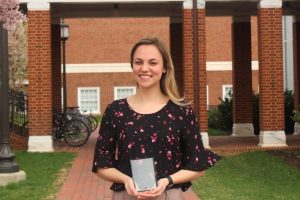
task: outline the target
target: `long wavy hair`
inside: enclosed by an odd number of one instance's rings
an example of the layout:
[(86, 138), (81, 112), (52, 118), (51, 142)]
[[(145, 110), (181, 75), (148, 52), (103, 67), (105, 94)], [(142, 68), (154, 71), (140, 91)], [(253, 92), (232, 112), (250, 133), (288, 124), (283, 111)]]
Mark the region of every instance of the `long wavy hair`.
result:
[(184, 101), (184, 97), (180, 96), (176, 82), (173, 62), (170, 54), (164, 43), (154, 36), (153, 38), (144, 38), (138, 41), (133, 47), (131, 51), (130, 58), (131, 69), (132, 67), (133, 69), (133, 63), (134, 55), (138, 47), (144, 45), (153, 45), (157, 48), (161, 55), (163, 59), (163, 66), (166, 71), (166, 72), (162, 74), (162, 76), (160, 80), (160, 89), (163, 94), (169, 97), (169, 99), (175, 103), (176, 104), (181, 106), (185, 106), (190, 104)]

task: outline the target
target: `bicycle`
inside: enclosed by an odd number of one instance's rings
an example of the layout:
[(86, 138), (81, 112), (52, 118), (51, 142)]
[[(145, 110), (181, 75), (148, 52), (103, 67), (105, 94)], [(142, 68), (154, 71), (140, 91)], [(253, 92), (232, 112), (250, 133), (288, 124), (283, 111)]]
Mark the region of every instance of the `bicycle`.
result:
[(67, 113), (75, 117), (77, 117), (82, 118), (82, 119), (90, 129), (91, 131), (92, 132), (96, 130), (98, 126), (98, 122), (97, 118), (90, 114), (88, 115), (83, 114), (87, 112), (87, 110), (84, 110), (83, 113), (80, 112), (79, 107), (75, 106), (76, 107), (68, 107)]
[(53, 133), (54, 139), (59, 141), (63, 140), (70, 146), (74, 147), (78, 147), (84, 145), (88, 140), (90, 133), (90, 131), (86, 124), (81, 120), (77, 118), (75, 118), (67, 114), (61, 113), (54, 113), (53, 116)]

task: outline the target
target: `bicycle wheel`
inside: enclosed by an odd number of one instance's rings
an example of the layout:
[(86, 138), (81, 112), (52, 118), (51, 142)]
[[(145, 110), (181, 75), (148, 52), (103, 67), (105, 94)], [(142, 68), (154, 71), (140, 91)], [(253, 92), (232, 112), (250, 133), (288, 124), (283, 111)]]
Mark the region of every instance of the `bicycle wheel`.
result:
[(64, 139), (66, 143), (70, 146), (74, 147), (78, 147), (84, 145), (87, 141), (89, 137), (89, 130), (85, 123), (80, 120), (76, 119), (72, 119), (72, 120), (67, 122), (65, 126), (64, 133)]
[(88, 127), (89, 135), (90, 135), (92, 131), (92, 123), (88, 117), (83, 115), (79, 116), (77, 116), (74, 118), (80, 120)]
[(96, 130), (98, 126), (98, 122), (96, 118), (97, 117), (91, 116), (93, 115), (88, 115), (88, 119), (90, 120), (92, 127), (91, 132), (92, 130), (92, 132)]

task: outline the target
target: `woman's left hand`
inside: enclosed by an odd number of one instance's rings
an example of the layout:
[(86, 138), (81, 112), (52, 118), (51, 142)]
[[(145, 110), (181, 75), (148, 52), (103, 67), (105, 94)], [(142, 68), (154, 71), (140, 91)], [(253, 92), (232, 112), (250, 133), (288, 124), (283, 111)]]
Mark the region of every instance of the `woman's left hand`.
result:
[(157, 197), (159, 197), (165, 190), (169, 183), (168, 179), (167, 178), (164, 178), (160, 179), (157, 183), (157, 187), (155, 189), (139, 193), (138, 194), (137, 199), (151, 199)]

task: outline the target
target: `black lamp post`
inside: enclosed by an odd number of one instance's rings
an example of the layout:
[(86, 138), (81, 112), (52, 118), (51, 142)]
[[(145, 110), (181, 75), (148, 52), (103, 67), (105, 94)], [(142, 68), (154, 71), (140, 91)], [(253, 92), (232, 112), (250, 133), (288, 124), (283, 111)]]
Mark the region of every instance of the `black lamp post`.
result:
[(9, 83), (8, 50), (8, 35), (7, 30), (3, 28), (3, 24), (0, 22), (1, 38), (1, 55), (0, 88), (0, 140), (1, 138), (0, 145), (0, 173), (10, 173), (19, 172), (19, 165), (15, 161), (15, 155), (11, 152), (10, 148), (9, 133)]
[(66, 56), (65, 47), (65, 43), (68, 38), (69, 34), (69, 25), (65, 24), (63, 19), (60, 25), (61, 29), (61, 36), (63, 51), (63, 112), (66, 113), (67, 109), (67, 97), (66, 80)]

